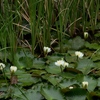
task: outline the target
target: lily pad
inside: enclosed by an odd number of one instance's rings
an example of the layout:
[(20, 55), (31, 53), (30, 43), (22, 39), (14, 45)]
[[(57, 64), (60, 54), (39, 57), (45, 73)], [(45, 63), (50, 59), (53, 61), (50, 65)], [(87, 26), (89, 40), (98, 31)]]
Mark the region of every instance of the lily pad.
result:
[(32, 99), (37, 100), (42, 100), (43, 98), (43, 97), (36, 89), (34, 90), (30, 89), (26, 91), (22, 91), (22, 89), (18, 90), (20, 89), (17, 89), (14, 94), (14, 98), (16, 98), (18, 100), (34, 100)]
[(47, 73), (45, 70), (39, 70), (35, 69), (30, 71), (32, 74), (32, 76), (40, 76)]
[[(22, 86), (28, 86), (32, 85), (32, 84), (37, 82), (37, 81), (34, 77), (30, 76), (32, 75), (24, 71), (17, 71), (16, 74), (18, 78), (18, 84)], [(27, 82), (27, 80), (28, 80), (28, 81)], [(38, 81), (39, 81), (39, 80), (38, 79)]]
[(98, 85), (100, 88), (100, 78), (98, 78)]
[(66, 100), (85, 100), (86, 98), (87, 91), (83, 89), (79, 88), (75, 88), (75, 89), (70, 90), (72, 91), (66, 92)]
[(14, 65), (15, 65), (20, 69), (27, 67), (25, 68), (30, 67), (31, 67), (33, 63), (33, 58), (35, 57), (31, 54), (32, 53), (27, 51), (23, 52), (25, 51), (19, 51), (21, 52), (17, 52), (14, 57), (14, 63), (13, 61)]
[(70, 51), (67, 52), (69, 53), (73, 56), (68, 55), (68, 53), (65, 57), (65, 60), (70, 63), (73, 62), (73, 63), (77, 61), (77, 57), (75, 56), (73, 55), (75, 55), (75, 51), (72, 52)]
[(92, 43), (86, 42), (85, 45), (87, 48), (92, 49), (97, 49), (95, 50), (100, 49), (100, 45), (96, 43)]
[(70, 45), (72, 45), (72, 49), (77, 50), (81, 49), (84, 45), (85, 42), (83, 38), (82, 40), (82, 38), (78, 36), (76, 37), (72, 40), (72, 44)]
[(55, 62), (60, 59), (64, 58), (64, 55), (66, 54), (60, 53), (53, 53), (55, 54), (45, 57), (51, 62)]
[(62, 78), (70, 79), (74, 78), (76, 75), (74, 73), (68, 72), (62, 72), (64, 73), (60, 73), (60, 76), (64, 77)]
[(88, 72), (89, 72), (91, 68), (95, 67), (95, 65), (92, 60), (88, 59), (80, 59), (78, 63), (78, 66), (76, 68), (84, 73), (84, 74), (88, 74)]
[(44, 79), (45, 79), (54, 85), (54, 86), (58, 84), (62, 79), (62, 77), (57, 77), (57, 75), (53, 75), (49, 74), (47, 76), (47, 74), (41, 77)]
[(39, 58), (38, 60), (37, 58), (33, 60), (33, 63), (32, 68), (39, 69), (44, 69), (45, 67), (45, 61), (44, 63), (43, 59)]
[(64, 98), (62, 94), (59, 89), (52, 86), (48, 87), (42, 88), (41, 93), (46, 99), (47, 100), (64, 100)]
[(56, 74), (61, 73), (62, 69), (61, 71), (61, 67), (54, 65), (54, 63), (53, 63), (48, 66), (46, 66), (45, 70), (49, 73)]
[(89, 91), (93, 91), (96, 87), (98, 85), (98, 81), (92, 77), (86, 76), (85, 76), (83, 81), (87, 81), (88, 83), (87, 91), (88, 90)]
[(65, 80), (67, 79), (63, 80), (64, 81), (60, 83), (59, 86), (63, 89), (75, 84), (76, 84), (78, 83), (74, 80)]

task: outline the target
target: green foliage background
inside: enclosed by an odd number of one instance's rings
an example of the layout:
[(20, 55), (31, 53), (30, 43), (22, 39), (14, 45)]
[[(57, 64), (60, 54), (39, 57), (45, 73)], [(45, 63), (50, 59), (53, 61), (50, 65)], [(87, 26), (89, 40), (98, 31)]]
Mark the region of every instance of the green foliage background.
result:
[[(49, 100), (79, 100), (81, 97), (81, 100), (99, 100), (100, 98), (100, 38), (100, 28), (99, 30), (100, 24), (100, 0), (1, 0), (0, 3), (0, 62), (6, 63), (6, 67), (4, 70), (5, 74), (0, 70), (0, 100), (34, 100)], [(14, 80), (18, 79), (17, 84), (11, 84), (12, 79), (11, 78), (11, 74), (9, 68), (12, 64), (18, 67), (18, 71), (14, 75), (18, 78)], [(56, 61), (62, 59), (70, 64), (62, 71), (59, 67), (54, 64)], [(47, 46), (52, 49), (52, 52), (47, 55), (46, 56), (44, 52), (42, 47)], [(80, 51), (84, 53), (83, 59), (78, 59), (75, 55), (75, 51)], [(87, 81), (89, 84), (86, 90), (82, 86), (82, 81)], [(84, 32), (88, 32), (88, 39), (84, 38)], [(69, 89), (70, 85), (71, 86), (75, 87), (71, 90)]]

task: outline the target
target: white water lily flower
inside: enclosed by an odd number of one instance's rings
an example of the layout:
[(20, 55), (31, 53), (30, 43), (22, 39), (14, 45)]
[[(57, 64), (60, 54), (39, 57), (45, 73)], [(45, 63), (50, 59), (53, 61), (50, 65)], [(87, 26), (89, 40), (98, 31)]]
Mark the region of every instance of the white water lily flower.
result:
[(78, 51), (76, 51), (75, 54), (77, 56), (80, 58), (83, 58), (84, 54), (82, 52)]
[(70, 85), (69, 89), (73, 89), (72, 85), (71, 87)]
[(15, 66), (11, 66), (10, 69), (11, 72), (16, 72), (17, 71), (17, 67)]
[(82, 82), (82, 86), (83, 88), (87, 88), (88, 87), (88, 83), (89, 82), (86, 81)]
[(5, 69), (5, 64), (4, 63), (0, 63), (0, 69), (1, 71), (4, 67)]
[(70, 65), (68, 63), (63, 60), (57, 60), (59, 61), (55, 62), (55, 65), (58, 66), (63, 66), (64, 67)]
[(65, 62), (64, 64), (64, 68), (66, 65), (68, 68), (69, 64), (70, 63)]
[(48, 53), (51, 52), (51, 48), (47, 47), (45, 47), (43, 48), (44, 52)]
[(84, 37), (85, 39), (88, 38), (88, 32), (84, 32)]

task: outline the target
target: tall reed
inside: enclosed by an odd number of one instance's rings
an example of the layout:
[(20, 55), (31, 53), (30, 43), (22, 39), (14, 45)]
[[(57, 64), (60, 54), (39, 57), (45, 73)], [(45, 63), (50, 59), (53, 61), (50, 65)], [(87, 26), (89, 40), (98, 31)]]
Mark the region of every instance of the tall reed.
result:
[(18, 27), (14, 26), (14, 23), (18, 23), (19, 21), (19, 17), (18, 13), (20, 9), (20, 5), (18, 5), (18, 0), (14, 1), (3, 0), (5, 1), (3, 3), (1, 0), (1, 12), (0, 17), (1, 21), (0, 36), (1, 37), (0, 41), (1, 49), (4, 48), (6, 49), (3, 49), (5, 53), (4, 52), (5, 56), (5, 63), (7, 59), (7, 51), (10, 51), (11, 55), (12, 62), (14, 59), (14, 55), (17, 49), (17, 41), (18, 31)]
[(30, 20), (30, 27), (31, 31), (32, 45), (32, 51), (34, 55), (34, 49), (36, 41), (36, 23), (37, 25), (36, 20), (36, 10), (37, 0), (34, 0), (34, 3), (33, 0), (30, 0), (29, 2), (29, 6)]
[[(70, 37), (74, 37), (74, 35), (79, 35), (83, 35), (81, 34), (85, 31), (98, 29), (99, 28), (99, 24), (98, 22), (100, 18), (99, 19), (99, 15), (100, 1), (99, 0), (93, 1), (95, 0), (89, 0), (91, 1), (85, 0), (33, 0), (20, 0), (12, 1), (14, 0), (8, 1), (10, 0), (2, 0), (4, 1), (0, 1), (0, 9), (1, 7), (0, 14), (0, 43), (1, 49), (4, 48), (5, 62), (7, 58), (7, 54), (6, 51), (8, 51), (7, 47), (8, 48), (10, 48), (9, 50), (10, 50), (12, 57), (12, 61), (15, 53), (19, 45), (18, 46), (18, 42), (20, 39), (20, 35), (24, 36), (26, 30), (26, 33), (31, 34), (30, 40), (32, 41), (30, 42), (29, 43), (31, 49), (32, 47), (32, 53), (35, 54), (34, 50), (36, 50), (36, 48), (40, 48), (40, 53), (42, 52), (43, 46), (51, 46), (51, 40), (56, 39), (58, 39), (59, 42), (60, 52), (63, 52), (63, 38), (69, 35)], [(29, 27), (28, 27), (22, 24), (24, 23), (25, 25), (25, 20), (29, 25)], [(83, 31), (79, 31), (80, 29), (81, 26), (82, 30)], [(56, 34), (57, 37), (52, 36)], [(56, 33), (52, 34), (54, 30), (55, 32)], [(79, 32), (78, 34), (77, 33), (78, 30)]]

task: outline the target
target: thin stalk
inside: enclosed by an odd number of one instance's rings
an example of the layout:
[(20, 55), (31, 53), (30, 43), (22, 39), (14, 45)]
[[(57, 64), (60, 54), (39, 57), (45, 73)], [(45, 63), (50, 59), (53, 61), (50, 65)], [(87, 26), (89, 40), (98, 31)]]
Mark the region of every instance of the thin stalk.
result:
[(42, 27), (41, 23), (43, 23), (41, 21), (43, 20), (41, 20), (44, 15), (43, 12), (44, 9), (43, 8), (44, 3), (45, 2), (41, 1), (40, 2), (39, 1), (37, 5), (38, 9), (37, 22), (36, 26), (36, 30), (38, 43), (37, 45), (39, 45), (40, 53), (42, 52), (43, 44), (42, 31), (41, 27)]
[[(4, 23), (2, 27), (1, 26), (0, 31), (3, 33), (2, 38), (4, 39), (4, 43), (3, 47), (4, 49), (7, 45), (11, 47), (11, 48), (12, 62), (13, 60), (16, 49), (16, 39), (17, 41), (16, 36), (15, 29), (13, 25), (13, 21), (15, 21), (17, 17), (16, 9), (17, 10), (18, 10), (18, 6), (15, 7), (17, 8), (13, 8), (13, 3), (11, 6), (11, 2), (13, 1), (10, 1), (4, 0), (4, 6), (3, 4), (4, 9), (3, 10), (3, 14), (1, 16), (3, 20), (3, 24)], [(5, 51), (5, 63), (7, 58), (6, 57), (7, 53), (6, 52), (6, 48)]]
[(95, 1), (97, 6), (96, 6), (95, 19), (95, 23), (94, 21), (95, 25), (97, 25), (97, 21), (99, 13), (100, 1), (98, 0), (96, 1)]
[[(44, 7), (45, 11), (44, 20), (45, 24), (44, 25), (44, 34), (43, 32), (44, 36), (44, 42), (45, 40), (44, 45), (46, 46), (50, 46), (51, 35), (50, 30), (51, 32), (52, 20), (52, 12), (53, 8), (52, 4), (52, 0), (47, 0), (49, 1), (45, 0), (45, 2), (43, 3), (45, 3)], [(46, 16), (46, 17), (45, 18), (45, 16)]]
[(83, 16), (82, 21), (83, 27), (83, 31), (86, 31), (86, 16), (88, 15), (85, 14), (85, 10), (87, 7), (85, 0), (83, 0), (83, 14), (82, 18)]
[(36, 30), (36, 23), (37, 25), (36, 20), (36, 8), (37, 0), (32, 1), (34, 0), (30, 0), (29, 2), (29, 6), (30, 20), (30, 26), (31, 30), (32, 44), (32, 52), (34, 55), (34, 51), (36, 40), (36, 33), (37, 35)]
[(7, 87), (8, 85), (7, 80), (4, 68), (2, 70), (6, 83)]
[(29, 100), (25, 94), (23, 92), (18, 86), (16, 83), (15, 85), (19, 90), (26, 99), (27, 100)]

